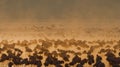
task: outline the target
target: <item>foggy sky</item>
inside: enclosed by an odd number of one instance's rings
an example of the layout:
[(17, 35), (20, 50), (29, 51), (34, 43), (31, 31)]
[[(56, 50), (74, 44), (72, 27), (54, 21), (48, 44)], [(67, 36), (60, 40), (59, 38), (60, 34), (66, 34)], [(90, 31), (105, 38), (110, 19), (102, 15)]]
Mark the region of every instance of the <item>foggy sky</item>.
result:
[(40, 21), (43, 20), (47, 20), (51, 19), (60, 20), (70, 19), (83, 20), (88, 21), (93, 20), (91, 21), (98, 20), (95, 22), (99, 21), (103, 22), (104, 21), (115, 21), (116, 23), (116, 19), (118, 22), (120, 18), (120, 0), (0, 0), (0, 19), (1, 21), (8, 20), (8, 21), (11, 20), (24, 20), (29, 19), (27, 20), (31, 19)]

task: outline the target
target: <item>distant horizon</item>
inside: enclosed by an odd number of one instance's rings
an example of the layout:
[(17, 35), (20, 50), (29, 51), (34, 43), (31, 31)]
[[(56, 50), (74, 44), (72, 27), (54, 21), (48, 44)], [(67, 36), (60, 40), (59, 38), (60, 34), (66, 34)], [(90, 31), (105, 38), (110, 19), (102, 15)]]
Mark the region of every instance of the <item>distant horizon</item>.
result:
[[(43, 0), (11, 0), (1, 0), (0, 3), (0, 21), (12, 21), (9, 23), (19, 23), (19, 21), (24, 20), (24, 21), (28, 20), (33, 21), (39, 21), (37, 22), (41, 23), (41, 21), (45, 21), (58, 20), (71, 20), (84, 21), (83, 23), (85, 22), (89, 24), (89, 20), (90, 22), (99, 23), (106, 23), (110, 22), (112, 24), (114, 22), (120, 22), (120, 11), (119, 7), (120, 5), (120, 1), (118, 0), (86, 0), (85, 1), (81, 0)], [(3, 23), (5, 22), (0, 22)], [(14, 22), (15, 21), (17, 22)]]

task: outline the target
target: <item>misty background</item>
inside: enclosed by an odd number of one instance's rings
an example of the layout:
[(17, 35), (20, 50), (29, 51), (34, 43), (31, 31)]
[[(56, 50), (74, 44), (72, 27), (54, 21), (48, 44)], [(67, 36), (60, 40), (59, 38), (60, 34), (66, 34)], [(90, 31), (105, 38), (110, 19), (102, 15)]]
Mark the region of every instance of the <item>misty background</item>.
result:
[(118, 39), (119, 37), (120, 29), (119, 24), (120, 26), (120, 10), (119, 8), (120, 4), (120, 0), (0, 0), (0, 34), (1, 39), (7, 39), (9, 38), (14, 39), (18, 38), (22, 39), (29, 38), (37, 38), (41, 37), (42, 38), (46, 37), (51, 38), (68, 38), (87, 39)]

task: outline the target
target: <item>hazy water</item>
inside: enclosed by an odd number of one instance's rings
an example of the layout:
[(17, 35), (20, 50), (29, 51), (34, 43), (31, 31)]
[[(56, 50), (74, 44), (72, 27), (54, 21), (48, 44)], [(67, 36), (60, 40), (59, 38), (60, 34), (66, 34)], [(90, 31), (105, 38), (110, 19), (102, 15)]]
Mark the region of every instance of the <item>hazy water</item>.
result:
[(21, 22), (5, 23), (0, 24), (0, 39), (28, 39), (46, 38), (53, 39), (64, 39), (68, 38), (66, 39), (72, 38), (84, 40), (99, 40), (97, 39), (104, 40), (102, 39), (107, 40), (115, 40), (120, 38), (120, 29), (119, 25), (120, 25), (119, 23), (90, 23), (92, 22), (88, 23), (83, 23), (76, 21), (58, 21), (60, 22), (52, 21), (41, 22), (29, 21), (30, 22), (26, 21), (27, 22), (19, 21)]

